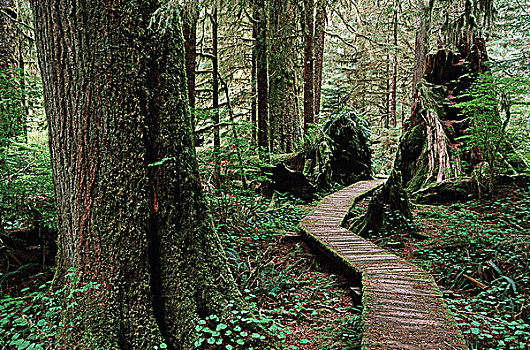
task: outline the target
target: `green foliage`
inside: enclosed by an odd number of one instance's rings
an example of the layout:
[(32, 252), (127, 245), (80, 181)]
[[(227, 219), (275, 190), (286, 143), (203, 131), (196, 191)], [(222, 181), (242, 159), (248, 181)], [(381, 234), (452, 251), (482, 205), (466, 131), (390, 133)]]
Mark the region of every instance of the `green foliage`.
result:
[(526, 188), (512, 196), (490, 202), (477, 201), (445, 207), (432, 207), (419, 211), (418, 215), (422, 218), (425, 230), (429, 231), (436, 226), (435, 237), (426, 243), (417, 246), (413, 254), (426, 269), (440, 278), (440, 283), (455, 292), (454, 296), (447, 301), (468, 340), (471, 349), (524, 349), (530, 334), (530, 320), (528, 310), (530, 290), (530, 238), (526, 233), (528, 223), (526, 219), (530, 214), (530, 194)]
[[(195, 349), (207, 349), (212, 347), (229, 350), (234, 349), (253, 349), (253, 345), (258, 341), (262, 341), (266, 339), (265, 335), (250, 330), (254, 329), (258, 329), (255, 324), (265, 326), (273, 320), (266, 318), (256, 318), (251, 314), (249, 310), (232, 310), (232, 316), (229, 320), (223, 321), (216, 315), (210, 315), (203, 319), (199, 320), (195, 328), (196, 338), (194, 345)], [(273, 327), (268, 327), (272, 330), (277, 330)], [(233, 304), (229, 304), (228, 307), (233, 307)]]
[(20, 76), (21, 71), (14, 69), (0, 70), (0, 151), (8, 148), (12, 140), (17, 136), (24, 135), (27, 129), (28, 115), (29, 107), (35, 104), (41, 93), (37, 85), (24, 76)]
[(51, 281), (39, 285), (32, 288), (28, 287), (22, 290), (20, 296), (14, 297), (0, 293), (0, 344), (5, 344), (2, 349), (24, 350), (37, 349), (50, 349), (54, 344), (59, 329), (64, 329), (67, 333), (74, 329), (76, 324), (80, 322), (82, 316), (78, 316), (64, 324), (64, 314), (76, 306), (75, 297), (89, 293), (100, 288), (96, 283), (80, 284), (76, 271), (70, 270), (67, 275), (67, 284), (55, 292), (50, 290)]
[[(492, 193), (495, 174), (498, 173), (501, 164), (497, 161), (500, 153), (510, 153), (512, 157), (515, 156), (513, 149), (506, 148), (506, 138), (507, 130), (519, 114), (528, 111), (520, 108), (528, 105), (528, 96), (530, 89), (530, 81), (526, 79), (501, 77), (486, 73), (478, 76), (468, 90), (470, 100), (458, 103), (457, 107), (461, 108), (462, 114), (466, 116), (469, 127), (468, 133), (459, 139), (466, 145), (465, 151), (477, 154), (482, 163), (476, 164), (476, 177), (479, 182), (486, 182), (486, 189), (488, 193)], [(484, 167), (485, 172), (481, 171)]]
[(36, 220), (41, 224), (49, 225), (54, 217), (53, 186), (51, 179), (51, 169), (46, 136), (42, 132), (42, 126), (40, 105), (42, 92), (40, 85), (27, 77), (20, 75), (20, 70), (5, 70), (0, 72), (0, 221), (0, 230), (25, 227), (30, 219), (34, 225)]
[(49, 150), (44, 139), (35, 139), (28, 142), (22, 142), (12, 141), (10, 147), (0, 153), (0, 159), (3, 163), (4, 167), (0, 169), (0, 228), (11, 229), (28, 228), (28, 226), (39, 224), (49, 227), (53, 225), (55, 218), (55, 208), (53, 186)]

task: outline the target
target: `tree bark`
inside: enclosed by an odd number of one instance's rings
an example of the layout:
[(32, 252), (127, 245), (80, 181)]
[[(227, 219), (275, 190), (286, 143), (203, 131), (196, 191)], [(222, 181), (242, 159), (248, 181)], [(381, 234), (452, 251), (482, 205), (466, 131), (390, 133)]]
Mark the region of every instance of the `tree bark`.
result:
[(196, 100), (195, 90), (196, 80), (196, 61), (197, 53), (196, 49), (197, 35), (197, 23), (199, 14), (199, 10), (196, 3), (192, 2), (186, 2), (183, 8), (183, 30), (185, 53), (188, 94), (189, 104), (192, 111), (192, 117), (195, 108)]
[(99, 289), (73, 294), (77, 304), (64, 314), (65, 321), (73, 323), (73, 330), (63, 328), (58, 335), (58, 348), (152, 349), (165, 342), (170, 350), (191, 348), (196, 320), (209, 314), (227, 315), (227, 299), (239, 304), (240, 297), (227, 266), (223, 250), (213, 226), (199, 180), (186, 87), (184, 48), (180, 18), (175, 17), (172, 30), (161, 32), (149, 28), (150, 20), (159, 6), (156, 0), (136, 2), (114, 0), (112, 7), (102, 0), (69, 1), (53, 0), (32, 0), (40, 66), (43, 78), (60, 233), (57, 283), (67, 282), (66, 273), (71, 267), (77, 277), (65, 285), (73, 290), (82, 288), (90, 282), (99, 283)]
[(314, 70), (314, 104), (315, 122), (318, 122), (318, 116), (320, 112), (322, 82), (323, 66), (325, 42), (325, 34), (327, 14), (326, 10), (327, 4), (327, 0), (318, 0), (316, 9), (315, 34), (314, 33), (315, 40), (314, 55), (315, 59)]
[[(0, 106), (0, 152), (9, 145), (9, 139), (20, 134), (20, 128), (22, 123), (20, 109), (17, 104), (18, 96), (16, 97), (17, 83), (12, 80), (16, 77), (15, 71), (16, 67), (15, 50), (17, 38), (16, 34), (15, 25), (12, 19), (17, 17), (12, 0), (0, 0), (0, 31), (0, 76), (3, 81), (0, 82), (0, 88), (3, 89), (1, 99), (3, 100)], [(0, 167), (3, 167), (3, 158), (0, 158)]]
[(252, 140), (252, 144), (256, 147), (258, 140), (258, 127), (257, 123), (258, 119), (257, 114), (257, 24), (254, 17), (252, 20), (252, 36), (254, 43), (252, 50), (252, 54), (251, 79), (250, 83), (251, 85), (251, 110)]
[(16, 17), (16, 13), (14, 11), (14, 7), (13, 0), (0, 0), (0, 70), (13, 69), (15, 68), (15, 51), (14, 51), (16, 42), (15, 27), (11, 18)]
[(269, 63), (270, 77), (269, 81), (270, 117), (270, 145), (272, 152), (280, 153), (292, 151), (299, 136), (295, 131), (299, 126), (299, 113), (295, 102), (296, 98), (295, 71), (295, 62), (292, 57), (296, 55), (296, 27), (294, 5), (292, 1), (274, 0), (270, 5), (269, 20), (270, 46)]
[(304, 131), (308, 130), (310, 124), (314, 123), (315, 119), (314, 118), (315, 111), (314, 104), (314, 55), (313, 49), (314, 33), (314, 0), (304, 0), (304, 42), (305, 46), (304, 51)]
[(398, 64), (397, 57), (398, 33), (398, 12), (397, 5), (398, 4), (394, 3), (393, 20), (393, 46), (392, 75), (391, 100), (390, 117), (390, 125), (394, 128), (396, 125), (396, 120), (397, 98), (397, 70)]
[(220, 175), (221, 167), (221, 150), (220, 129), (219, 125), (220, 121), (219, 100), (219, 68), (218, 45), (218, 6), (217, 1), (214, 1), (213, 6), (213, 13), (211, 17), (212, 25), (212, 90), (213, 100), (212, 104), (213, 112), (213, 122), (216, 126), (214, 129), (214, 145), (213, 149), (214, 155), (214, 184), (217, 189), (221, 189), (221, 173)]
[(431, 14), (434, 0), (429, 0), (429, 5), (425, 4), (425, 0), (417, 0), (417, 12), (418, 10), (417, 27), (415, 45), (415, 59), (413, 79), (413, 96), (416, 93), (418, 84), (423, 76), (425, 71), (425, 64), (429, 46), (429, 37), (431, 18)]
[(269, 152), (269, 92), (268, 69), (268, 49), (267, 24), (265, 0), (256, 0), (254, 6), (257, 33), (256, 48), (256, 64), (257, 86), (257, 108), (258, 130), (258, 146), (262, 151)]

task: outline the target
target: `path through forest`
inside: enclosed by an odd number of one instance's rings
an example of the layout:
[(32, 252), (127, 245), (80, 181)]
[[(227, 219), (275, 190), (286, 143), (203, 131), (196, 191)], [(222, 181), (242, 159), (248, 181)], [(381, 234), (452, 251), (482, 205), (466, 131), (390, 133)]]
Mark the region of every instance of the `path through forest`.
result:
[(442, 294), (431, 275), (391, 253), (341, 227), (343, 219), (355, 198), (362, 196), (382, 184), (385, 180), (373, 180), (360, 182), (325, 197), (300, 224), (303, 231), (325, 251), (348, 266), (362, 274), (363, 304), (363, 321), (362, 348), (371, 350), (380, 349), (422, 349), (467, 349), (462, 334), (442, 297)]

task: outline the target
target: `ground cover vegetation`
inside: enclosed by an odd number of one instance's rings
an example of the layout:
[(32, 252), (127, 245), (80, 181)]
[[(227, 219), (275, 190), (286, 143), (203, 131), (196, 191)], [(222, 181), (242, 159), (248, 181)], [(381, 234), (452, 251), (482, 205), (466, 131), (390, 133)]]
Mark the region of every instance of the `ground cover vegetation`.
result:
[[(0, 349), (191, 349), (360, 349), (361, 313), (344, 272), (298, 235), (297, 224), (325, 193), (379, 173), (392, 176), (379, 207), (384, 213), (376, 231), (369, 224), (363, 235), (428, 270), (443, 288), (449, 305), (471, 349), (527, 349), (530, 333), (528, 241), (530, 151), (528, 93), (528, 13), (524, 3), (477, 1), (460, 6), (458, 2), (372, 1), (143, 1), (141, 6), (118, 1), (112, 10), (93, 0), (96, 17), (78, 1), (77, 21), (64, 21), (70, 10), (33, 0), (34, 17), (27, 0), (0, 0)], [(370, 204), (367, 200), (351, 210), (349, 218), (361, 220)], [(280, 165), (288, 190), (275, 188), (274, 169)], [(71, 29), (61, 33), (45, 29), (52, 17)], [(407, 215), (395, 212), (389, 197), (406, 204)], [(433, 199), (445, 198), (444, 204), (432, 204)], [(143, 332), (144, 321), (154, 326)], [(111, 318), (120, 326), (108, 327)], [(35, 42), (41, 55), (39, 68)]]
[[(448, 303), (465, 335), (470, 349), (526, 349), (528, 345), (527, 339), (530, 331), (528, 282), (530, 278), (528, 250), (530, 239), (527, 233), (529, 204), (528, 183), (520, 186), (503, 186), (491, 200), (471, 200), (462, 202), (431, 205), (417, 205), (414, 209), (414, 225), (404, 228), (389, 227), (369, 236), (373, 241), (430, 272), (441, 287)], [(357, 210), (368, 204), (368, 199)]]

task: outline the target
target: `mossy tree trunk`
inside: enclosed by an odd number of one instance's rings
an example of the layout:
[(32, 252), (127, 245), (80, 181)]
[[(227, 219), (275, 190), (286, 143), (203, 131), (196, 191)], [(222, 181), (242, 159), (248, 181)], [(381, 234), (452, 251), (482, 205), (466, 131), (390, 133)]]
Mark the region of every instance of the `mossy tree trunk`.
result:
[(257, 95), (257, 117), (258, 131), (257, 129), (258, 146), (261, 150), (266, 152), (270, 151), (269, 146), (270, 121), (269, 120), (269, 91), (268, 49), (267, 16), (265, 0), (256, 0), (254, 3), (254, 18), (256, 21), (256, 46), (255, 50), (256, 58), (256, 73)]
[(90, 282), (98, 283), (100, 288), (74, 294), (77, 304), (65, 314), (66, 321), (74, 322), (72, 330), (62, 329), (57, 348), (152, 349), (164, 342), (172, 349), (188, 349), (193, 339), (193, 328), (200, 317), (212, 314), (223, 315), (227, 313), (227, 300), (239, 301), (239, 294), (228, 269), (219, 239), (214, 229), (199, 182), (186, 87), (184, 48), (180, 20), (176, 17), (173, 29), (162, 32), (150, 29), (150, 21), (159, 4), (154, 0), (134, 2), (117, 0), (110, 6), (103, 0), (78, 1), (32, 0), (35, 20), (40, 65), (43, 77), (60, 233), (57, 281), (66, 282), (65, 272), (72, 267), (78, 278), (68, 285), (71, 289), (81, 288)]
[[(434, 0), (429, 0), (429, 5), (424, 4), (424, 0), (419, 0), (418, 5), (421, 10), (416, 41), (416, 54), (414, 76), (414, 96), (412, 113), (405, 126), (405, 132), (401, 140), (396, 159), (395, 167), (402, 172), (404, 186), (411, 191), (416, 191), (430, 184), (458, 178), (461, 172), (461, 157), (472, 164), (474, 155), (469, 152), (462, 152), (463, 146), (458, 138), (466, 133), (467, 123), (456, 104), (467, 99), (466, 91), (478, 74), (484, 71), (484, 64), (487, 60), (486, 47), (483, 38), (483, 30), (489, 26), (493, 13), (492, 1), (467, 2), (462, 6), (455, 2), (449, 2), (448, 6), (438, 7), (434, 5)], [(441, 35), (437, 39), (439, 44), (446, 47), (428, 55), (432, 15), (433, 8), (443, 12), (437, 16), (444, 17), (443, 11), (456, 11), (452, 16), (456, 18), (442, 27)]]
[(318, 122), (320, 112), (322, 85), (324, 59), (325, 39), (325, 35), (327, 16), (327, 0), (317, 0), (316, 5), (315, 17), (314, 40), (315, 41), (314, 48), (314, 105), (315, 121)]
[[(465, 119), (455, 104), (467, 98), (466, 90), (471, 84), (473, 77), (484, 69), (484, 63), (487, 59), (485, 43), (481, 36), (482, 31), (480, 26), (486, 27), (491, 19), (493, 9), (491, 0), (476, 2), (466, 2), (463, 7), (456, 2), (449, 2), (448, 6), (436, 7), (433, 0), (417, 0), (419, 14), (416, 41), (416, 53), (414, 73), (414, 98), (411, 116), (405, 125), (405, 132), (401, 139), (393, 171), (383, 190), (372, 198), (367, 213), (354, 222), (351, 229), (356, 233), (365, 234), (370, 231), (377, 232), (385, 223), (385, 216), (401, 217), (406, 218), (409, 212), (408, 205), (400, 207), (402, 197), (407, 202), (402, 186), (410, 192), (415, 192), (430, 184), (458, 178), (461, 170), (460, 163), (461, 156), (459, 136), (465, 135), (467, 126)], [(432, 22), (432, 12), (434, 8), (450, 12), (454, 10), (453, 17), (458, 13), (457, 19), (445, 24), (441, 37), (438, 38), (439, 44), (445, 43), (448, 48), (439, 50), (435, 53), (428, 54)], [(473, 156), (464, 154), (468, 158)]]
[(269, 21), (270, 43), (269, 63), (270, 77), (269, 83), (270, 87), (270, 127), (271, 133), (270, 146), (272, 151), (278, 153), (288, 153), (293, 151), (296, 144), (300, 138), (300, 115), (297, 106), (294, 102), (297, 97), (295, 78), (295, 62), (297, 38), (296, 33), (297, 29), (295, 20), (296, 16), (295, 9), (296, 4), (292, 1), (275, 0), (270, 3)]
[(0, 0), (0, 70), (12, 69), (15, 68), (15, 57), (14, 52), (16, 41), (15, 26), (11, 18), (16, 17), (16, 13), (14, 10), (13, 0)]
[(197, 41), (197, 25), (199, 14), (198, 4), (193, 1), (188, 1), (184, 3), (183, 10), (183, 29), (185, 53), (186, 65), (186, 70), (188, 93), (189, 104), (192, 111), (195, 109), (196, 95), (195, 88), (196, 90), (196, 69), (197, 47), (196, 49)]
[(404, 190), (401, 180), (401, 174), (394, 170), (387, 181), (371, 200), (366, 213), (358, 218), (354, 218), (350, 211), (345, 220), (352, 222), (349, 225), (349, 229), (353, 232), (361, 236), (365, 237), (371, 234), (376, 234), (385, 229), (411, 228), (412, 218), (412, 213), (410, 208), (407, 194)]
[[(17, 40), (16, 29), (16, 25), (12, 19), (16, 19), (16, 9), (12, 0), (0, 0), (0, 80), (1, 97), (0, 110), (0, 153), (9, 145), (9, 139), (19, 135), (23, 132), (24, 128), (23, 126), (24, 122), (20, 105), (20, 98), (17, 93), (17, 83), (13, 80), (16, 76), (15, 70), (16, 68), (15, 49)], [(0, 170), (3, 166), (4, 157), (0, 157)]]
[(484, 71), (483, 64), (486, 60), (486, 50), (484, 40), (480, 38), (471, 38), (469, 42), (462, 44), (456, 53), (450, 50), (441, 50), (427, 56), (424, 78), (417, 88), (411, 115), (406, 125), (406, 130), (401, 140), (396, 159), (395, 166), (402, 172), (404, 185), (412, 192), (417, 191), (431, 184), (449, 180), (455, 180), (462, 174), (461, 163), (462, 158), (470, 164), (475, 164), (477, 155), (471, 150), (465, 151), (460, 137), (466, 134), (468, 126), (465, 117), (460, 113), (460, 109), (455, 106), (457, 102), (464, 101), (468, 98), (466, 91), (477, 74)]

